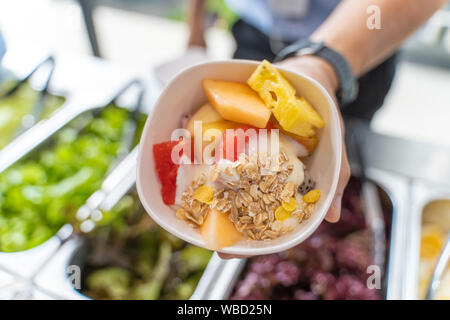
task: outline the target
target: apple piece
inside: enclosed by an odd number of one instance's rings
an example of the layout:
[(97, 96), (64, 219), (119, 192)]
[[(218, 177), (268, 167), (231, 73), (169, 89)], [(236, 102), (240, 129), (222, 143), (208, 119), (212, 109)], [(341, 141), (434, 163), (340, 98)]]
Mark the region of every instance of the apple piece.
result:
[(251, 88), (257, 92), (265, 103), (269, 108), (284, 130), (301, 136), (310, 137), (315, 134), (314, 127), (319, 128), (324, 127), (325, 123), (318, 113), (304, 97), (297, 97), (295, 89), (292, 86), (284, 77), (277, 68), (271, 65), (268, 61), (264, 60), (253, 73), (247, 82)]
[(241, 83), (206, 79), (202, 81), (202, 86), (206, 96), (211, 104), (218, 112), (221, 116), (227, 120), (250, 125), (260, 128), (265, 128), (269, 120), (271, 113), (264, 103), (255, 91), (253, 91), (247, 84)]
[(186, 127), (186, 129), (191, 133), (192, 137), (194, 133), (194, 121), (202, 121), (203, 125), (203, 126), (208, 123), (216, 122), (224, 120), (216, 110), (208, 103), (206, 103), (197, 110), (191, 117)]
[(236, 229), (234, 224), (228, 217), (228, 213), (223, 213), (215, 209), (211, 209), (208, 213), (204, 222), (200, 227), (200, 232), (205, 242), (206, 247), (211, 250), (219, 250), (225, 247), (232, 245), (238, 241), (242, 238), (242, 234)]

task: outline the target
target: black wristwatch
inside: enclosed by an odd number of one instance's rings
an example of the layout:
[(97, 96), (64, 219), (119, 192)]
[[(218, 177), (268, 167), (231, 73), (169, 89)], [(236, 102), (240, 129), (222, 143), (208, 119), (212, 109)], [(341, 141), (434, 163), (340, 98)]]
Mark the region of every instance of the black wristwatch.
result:
[(357, 99), (358, 93), (358, 84), (352, 72), (349, 64), (343, 56), (334, 50), (328, 47), (322, 42), (313, 42), (309, 40), (301, 40), (288, 46), (279, 52), (275, 59), (275, 63), (287, 58), (295, 56), (312, 55), (319, 57), (326, 60), (332, 65), (337, 75), (339, 83), (339, 88), (337, 94), (338, 101), (341, 107), (349, 104)]

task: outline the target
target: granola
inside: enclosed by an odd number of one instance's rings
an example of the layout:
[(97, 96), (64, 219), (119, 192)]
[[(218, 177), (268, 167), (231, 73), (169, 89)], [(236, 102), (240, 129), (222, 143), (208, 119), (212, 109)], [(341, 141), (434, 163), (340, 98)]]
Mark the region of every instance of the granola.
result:
[[(193, 227), (199, 227), (205, 220), (209, 210), (214, 209), (228, 214), (228, 218), (232, 221), (238, 231), (246, 235), (249, 239), (258, 240), (268, 240), (275, 239), (295, 228), (296, 224), (301, 223), (309, 218), (314, 208), (314, 203), (306, 203), (301, 196), (296, 196), (296, 190), (300, 187), (288, 178), (293, 169), (286, 154), (282, 153), (275, 157), (269, 157), (265, 154), (257, 154), (250, 159), (246, 154), (241, 154), (237, 161), (222, 169), (216, 164), (210, 167), (208, 176), (201, 174), (182, 195), (182, 208), (177, 210), (176, 215), (179, 219), (185, 220)], [(221, 176), (232, 177), (236, 175), (237, 179), (223, 181), (223, 188), (213, 191), (211, 185), (215, 185)]]

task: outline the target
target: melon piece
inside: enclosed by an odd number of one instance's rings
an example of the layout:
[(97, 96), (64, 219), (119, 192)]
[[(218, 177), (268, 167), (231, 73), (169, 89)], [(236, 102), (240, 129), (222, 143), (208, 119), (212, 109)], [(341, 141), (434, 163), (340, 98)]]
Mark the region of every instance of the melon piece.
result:
[(296, 91), (292, 86), (276, 68), (271, 65), (268, 61), (264, 60), (250, 77), (248, 81), (249, 86), (259, 94), (262, 99), (272, 112), (284, 130), (305, 137), (310, 137), (314, 135), (314, 127), (319, 128), (324, 127), (325, 123), (321, 117), (305, 98), (296, 96)]
[(186, 129), (191, 133), (192, 137), (194, 133), (194, 121), (202, 121), (203, 125), (203, 126), (207, 123), (217, 122), (220, 121), (224, 120), (220, 114), (208, 103), (206, 103), (195, 112), (191, 117), (186, 127)]
[(269, 120), (271, 113), (264, 103), (255, 91), (254, 91), (247, 85), (243, 83), (206, 79), (202, 81), (202, 86), (206, 96), (211, 104), (224, 119), (240, 123), (251, 125), (260, 128), (265, 128)]
[(200, 232), (202, 236), (205, 243), (205, 247), (211, 250), (219, 250), (225, 247), (232, 245), (238, 241), (242, 238), (242, 234), (235, 228), (235, 226), (228, 217), (228, 213), (223, 213), (215, 209), (211, 209), (208, 213), (206, 218), (204, 222), (200, 227)]

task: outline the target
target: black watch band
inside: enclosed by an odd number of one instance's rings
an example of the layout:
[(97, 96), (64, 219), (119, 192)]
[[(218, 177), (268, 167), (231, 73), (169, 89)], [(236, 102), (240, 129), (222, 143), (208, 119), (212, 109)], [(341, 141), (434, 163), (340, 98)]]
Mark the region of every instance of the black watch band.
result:
[(313, 42), (309, 40), (301, 40), (288, 46), (279, 52), (275, 59), (275, 63), (293, 56), (314, 55), (328, 61), (333, 67), (339, 80), (339, 88), (337, 93), (337, 97), (341, 106), (347, 105), (354, 101), (358, 95), (358, 83), (355, 78), (347, 61), (343, 56), (334, 50), (328, 47), (322, 42)]

